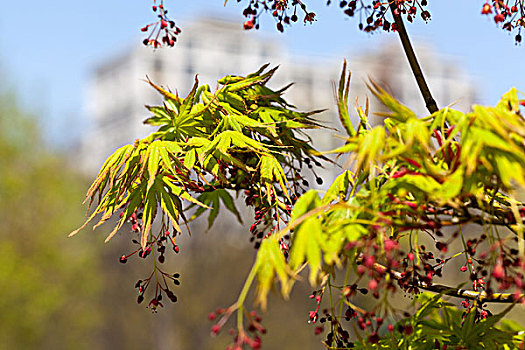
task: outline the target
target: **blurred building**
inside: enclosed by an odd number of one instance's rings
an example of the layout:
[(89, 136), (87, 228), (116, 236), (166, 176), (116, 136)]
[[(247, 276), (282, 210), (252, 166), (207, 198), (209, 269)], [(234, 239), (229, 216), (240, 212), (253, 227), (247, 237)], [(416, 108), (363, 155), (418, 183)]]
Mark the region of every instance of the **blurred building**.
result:
[[(146, 75), (157, 84), (165, 86), (185, 96), (192, 86), (195, 74), (199, 73), (199, 82), (210, 84), (213, 89), (218, 78), (228, 74), (245, 75), (256, 70), (262, 65), (269, 62), (281, 66), (270, 83), (270, 87), (279, 88), (291, 82), (296, 84), (286, 92), (285, 98), (301, 110), (329, 109), (317, 117), (333, 128), (339, 128), (333, 83), (339, 78), (343, 57), (313, 57), (295, 56), (284, 47), (277, 37), (252, 31), (246, 32), (239, 23), (215, 18), (203, 18), (185, 27), (174, 49), (169, 48), (156, 50), (138, 45), (116, 57), (105, 59), (95, 70), (88, 90), (87, 105), (90, 128), (81, 142), (79, 166), (89, 173), (96, 172), (106, 157), (119, 147), (149, 134), (154, 129), (141, 123), (149, 114), (143, 105), (161, 103), (161, 98), (145, 81)], [(370, 77), (384, 85), (394, 95), (421, 115), (425, 114), (425, 107), (405, 57), (397, 43), (384, 45), (379, 40), (376, 49), (350, 58), (349, 63), (352, 73), (351, 100), (352, 108), (357, 98), (360, 105), (365, 105), (365, 96), (370, 95), (365, 83)], [(472, 82), (451, 60), (438, 55), (431, 49), (419, 46), (417, 52), (433, 93), (440, 106), (448, 105), (456, 99), (460, 101), (456, 108), (466, 111), (474, 101), (474, 90)], [(343, 140), (334, 137), (335, 130), (319, 131), (312, 134), (316, 146), (323, 151), (338, 146)], [(371, 111), (380, 111), (381, 107), (371, 98)]]
[[(375, 49), (365, 52), (362, 56), (351, 58), (350, 66), (355, 85), (352, 85), (351, 93), (355, 98), (359, 98), (360, 104), (364, 104), (364, 96), (371, 95), (365, 83), (371, 79), (379, 83), (391, 94), (413, 110), (419, 115), (429, 114), (427, 110), (413, 74), (397, 37), (392, 41), (384, 45), (379, 44)], [(439, 107), (451, 106), (455, 109), (465, 112), (469, 111), (471, 107), (476, 101), (476, 90), (473, 79), (463, 70), (454, 57), (448, 57), (438, 52), (430, 46), (416, 43), (415, 48), (417, 56), (432, 94)], [(374, 105), (372, 110), (382, 110), (381, 106)], [(376, 118), (376, 124), (380, 121)]]

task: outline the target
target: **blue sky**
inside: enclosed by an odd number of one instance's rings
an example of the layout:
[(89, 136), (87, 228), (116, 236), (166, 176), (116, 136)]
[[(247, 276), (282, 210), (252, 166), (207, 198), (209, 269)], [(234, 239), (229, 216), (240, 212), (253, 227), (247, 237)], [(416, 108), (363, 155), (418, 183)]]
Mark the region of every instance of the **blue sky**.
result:
[[(82, 133), (83, 101), (85, 85), (93, 68), (105, 58), (142, 40), (141, 27), (152, 20), (151, 0), (103, 0), (77, 1), (49, 0), (45, 1), (27, 0), (23, 2), (4, 1), (0, 15), (0, 85), (18, 91), (22, 105), (39, 117), (48, 139), (59, 145), (66, 145)], [(442, 53), (457, 57), (457, 61), (479, 84), (481, 103), (494, 104), (501, 95), (513, 85), (525, 92), (525, 47), (515, 45), (513, 36), (499, 29), (489, 17), (479, 15), (483, 0), (431, 0), (429, 6), (433, 18), (427, 25), (422, 22), (407, 25), (414, 42), (427, 42)], [(296, 25), (277, 36), (296, 54), (331, 55), (351, 59), (353, 55), (390, 40), (399, 40), (394, 34), (380, 33), (371, 35), (358, 31), (356, 18), (347, 18), (338, 7), (338, 0), (326, 8), (326, 1), (310, 0), (310, 8), (317, 13), (318, 21), (311, 25)], [(242, 23), (244, 19), (241, 14), (243, 7), (234, 0), (230, 0), (225, 8), (222, 0), (165, 0), (171, 15), (184, 30), (185, 23), (197, 19), (199, 15), (212, 13), (227, 16)], [(267, 22), (263, 30), (274, 31), (274, 26)]]

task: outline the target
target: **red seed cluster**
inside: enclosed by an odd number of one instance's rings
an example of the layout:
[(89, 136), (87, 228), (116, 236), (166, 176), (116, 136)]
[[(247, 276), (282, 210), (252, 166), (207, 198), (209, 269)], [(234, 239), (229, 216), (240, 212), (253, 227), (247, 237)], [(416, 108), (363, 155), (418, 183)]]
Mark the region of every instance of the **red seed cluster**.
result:
[[(374, 0), (370, 1), (360, 0), (339, 0), (338, 3), (345, 15), (352, 17), (359, 17), (359, 28), (366, 32), (373, 32), (379, 29), (386, 31), (396, 31), (396, 24), (390, 13), (392, 9), (396, 15), (400, 15), (408, 21), (413, 22), (415, 18), (419, 17), (426, 22), (431, 19), (431, 14), (426, 8), (429, 0)], [(259, 29), (259, 18), (264, 13), (269, 13), (275, 21), (278, 32), (284, 32), (285, 27), (299, 21), (300, 16), (303, 23), (311, 23), (316, 20), (316, 12), (309, 11), (305, 2), (298, 0), (249, 0), (242, 13), (247, 19), (243, 24), (244, 30)], [(515, 40), (518, 45), (522, 41), (521, 30), (525, 25), (525, 17), (524, 0), (485, 0), (481, 8), (481, 14), (493, 16), (494, 23), (501, 25), (504, 30), (511, 31), (516, 30)], [(162, 1), (157, 5), (155, 0), (152, 10), (157, 14), (158, 20), (145, 26), (141, 30), (145, 32), (151, 31), (148, 37), (142, 41), (145, 45), (157, 48), (164, 46), (174, 46), (181, 31), (174, 21), (168, 18), (167, 13)], [(331, 4), (333, 0), (328, 0), (327, 5)]]
[(259, 17), (264, 13), (270, 13), (276, 23), (276, 27), (279, 32), (284, 32), (285, 25), (290, 25), (293, 23), (298, 22), (300, 15), (304, 24), (314, 22), (316, 16), (314, 12), (308, 11), (306, 4), (299, 0), (250, 0), (243, 11), (243, 15), (249, 19), (243, 23), (244, 30), (259, 29)]
[(353, 0), (349, 1), (343, 0), (338, 3), (345, 14), (350, 17), (359, 16), (359, 29), (369, 33), (379, 29), (386, 31), (396, 30), (396, 25), (393, 19), (389, 16), (390, 6), (395, 6), (395, 15), (403, 15), (410, 23), (418, 16), (425, 21), (429, 20), (431, 16), (429, 11), (425, 9), (428, 3), (427, 0), (384, 1), (375, 0), (370, 3), (360, 0)]
[[(246, 188), (244, 191), (246, 206), (254, 208), (254, 221), (250, 227), (251, 236), (250, 241), (254, 243), (254, 248), (258, 249), (263, 239), (278, 231), (284, 227), (289, 220), (292, 211), (292, 207), (300, 195), (307, 191), (310, 185), (306, 178), (301, 172), (303, 164), (299, 164), (286, 169), (287, 180), (291, 187), (292, 192), (288, 193), (288, 197), (281, 189), (271, 189), (268, 195), (268, 189), (255, 181), (248, 181), (248, 178), (238, 176), (245, 173), (240, 171), (236, 168), (230, 167), (226, 169), (229, 176), (229, 181), (235, 184), (234, 188)], [(312, 172), (315, 177), (317, 184), (323, 184), (322, 178), (317, 175), (314, 167), (321, 167), (321, 163), (314, 159), (307, 158), (303, 161), (307, 169)], [(287, 259), (290, 247), (290, 235), (285, 235), (279, 242), (281, 250)]]
[[(247, 327), (242, 329), (230, 329), (229, 332), (233, 337), (233, 343), (226, 347), (226, 350), (243, 350), (245, 345), (254, 350), (260, 349), (262, 345), (262, 341), (261, 336), (267, 332), (265, 327), (261, 325), (262, 318), (255, 310), (245, 314), (247, 321)], [(228, 308), (219, 308), (214, 312), (209, 313), (208, 318), (211, 321), (219, 320), (211, 327), (211, 335), (214, 336), (218, 335), (224, 327), (224, 326), (236, 308), (235, 305)]]
[(181, 276), (177, 273), (173, 274), (168, 274), (164, 272), (159, 269), (156, 270), (160, 273), (161, 280), (156, 276), (154, 272), (145, 280), (138, 280), (135, 285), (138, 291), (137, 303), (140, 304), (144, 301), (144, 295), (150, 284), (154, 282), (155, 286), (155, 291), (154, 296), (149, 302), (147, 307), (151, 309), (154, 312), (156, 312), (158, 308), (164, 306), (162, 302), (164, 294), (172, 303), (177, 302), (177, 297), (170, 288), (168, 284), (168, 281), (172, 282), (176, 286), (180, 285), (179, 277)]
[(154, 3), (152, 10), (157, 16), (158, 20), (141, 28), (141, 32), (150, 32), (147, 38), (143, 40), (143, 45), (150, 46), (157, 48), (164, 46), (173, 47), (177, 40), (177, 35), (181, 33), (181, 29), (177, 27), (174, 21), (168, 18), (168, 10), (164, 8), (163, 1), (161, 0), (159, 4)]
[[(375, 0), (368, 2), (361, 0), (340, 0), (339, 5), (346, 15), (353, 17), (359, 15), (359, 28), (366, 32), (372, 32), (380, 28), (385, 31), (396, 30), (396, 25), (393, 20), (388, 14), (393, 6), (395, 15), (401, 15), (409, 22), (413, 22), (416, 17), (419, 17), (426, 22), (431, 18), (430, 12), (424, 8), (428, 5), (428, 0), (405, 0), (401, 1), (389, 0)], [(516, 44), (522, 42), (521, 30), (525, 25), (525, 17), (524, 0), (485, 0), (481, 8), (481, 14), (493, 16), (494, 23), (501, 25), (504, 30), (510, 31), (517, 30), (515, 37)]]
[[(396, 31), (396, 24), (391, 12), (393, 10), (396, 15), (400, 15), (409, 22), (413, 22), (418, 17), (426, 22), (430, 20), (431, 14), (426, 8), (429, 0), (374, 0), (370, 1), (360, 0), (338, 0), (338, 4), (346, 16), (359, 18), (359, 28), (366, 32), (373, 32), (379, 29), (386, 31)], [(308, 10), (305, 2), (296, 0), (272, 0), (268, 1), (256, 0), (250, 0), (242, 13), (247, 19), (242, 26), (247, 30), (259, 28), (259, 18), (262, 13), (270, 13), (275, 20), (277, 30), (283, 32), (286, 25), (290, 25), (299, 20), (298, 11), (302, 17), (304, 23), (312, 23), (315, 19), (315, 13)], [(484, 0), (480, 14), (493, 16), (494, 21), (508, 31), (517, 30), (515, 37), (516, 43), (522, 43), (521, 28), (525, 26), (524, 0)], [(331, 5), (332, 0), (328, 0), (326, 4)]]
[[(336, 344), (338, 348), (344, 349), (351, 348), (355, 345), (350, 340), (350, 333), (346, 330), (344, 328), (337, 316), (325, 308), (322, 312), (322, 316), (319, 320), (321, 326), (316, 327), (314, 332), (317, 336), (317, 334), (321, 334), (324, 330), (324, 326), (327, 322), (329, 325), (329, 331), (326, 335), (324, 343), (327, 344)], [(348, 308), (346, 312), (346, 317), (358, 317), (352, 309)]]
[(489, 16), (493, 16), (493, 19), (496, 24), (501, 24), (503, 30), (510, 31), (517, 30), (515, 37), (516, 45), (522, 42), (521, 30), (525, 25), (525, 15), (524, 0), (494, 0), (488, 1), (488, 0), (482, 5), (481, 14)]
[[(128, 259), (135, 255), (145, 260), (150, 256), (161, 264), (165, 263), (166, 246), (171, 245), (175, 252), (179, 253), (179, 247), (175, 240), (176, 234), (172, 234), (164, 225), (157, 235), (153, 235), (152, 239), (147, 242), (144, 250), (138, 240), (143, 224), (142, 222), (143, 214), (142, 210), (137, 210), (131, 214), (128, 221), (131, 226), (131, 231), (138, 236), (131, 241), (138, 247), (134, 251), (128, 254), (124, 254), (119, 257), (120, 263), (126, 264)], [(151, 283), (155, 284), (155, 290), (153, 298), (149, 302), (148, 307), (155, 313), (159, 307), (164, 307), (162, 300), (164, 295), (173, 302), (177, 302), (177, 297), (171, 290), (169, 284), (173, 283), (177, 287), (180, 283), (178, 273), (172, 274), (167, 273), (161, 270), (158, 264), (154, 264), (153, 270), (147, 279), (137, 281), (135, 286), (138, 290), (137, 302), (140, 304), (145, 300), (145, 293)], [(125, 207), (123, 211), (120, 215), (121, 219), (126, 211)]]
[[(472, 283), (471, 291), (483, 293), (490, 298), (496, 292), (512, 292), (518, 302), (525, 302), (522, 296), (525, 291), (525, 259), (519, 256), (519, 250), (510, 247), (516, 244), (517, 238), (505, 239), (487, 246), (487, 236), (483, 234), (476, 238), (472, 238), (464, 241), (464, 251), (445, 257), (437, 257), (423, 245), (414, 248), (403, 258), (398, 259), (405, 254), (399, 244), (391, 238), (384, 240), (383, 249), (376, 243), (377, 237), (373, 235), (366, 242), (361, 241), (348, 245), (348, 250), (356, 250), (362, 252), (358, 259), (357, 276), (353, 282), (341, 287), (341, 298), (347, 299), (347, 305), (352, 305), (352, 299), (359, 293), (365, 295), (371, 293), (377, 300), (379, 296), (377, 290), (394, 293), (399, 288), (409, 295), (419, 294), (422, 287), (433, 286), (436, 277), (442, 278), (445, 265), (461, 257), (465, 257), (465, 264), (459, 268)], [(379, 342), (378, 330), (384, 319), (375, 314), (373, 310), (381, 310), (380, 304), (370, 312), (348, 308), (344, 318), (347, 321), (355, 320), (359, 329), (366, 333), (370, 343)], [(476, 323), (492, 315), (484, 302), (475, 303), (467, 298), (460, 303), (464, 307), (463, 318), (472, 312)], [(438, 242), (436, 249), (444, 256), (447, 252), (447, 247), (460, 238), (459, 231), (455, 231), (446, 242)], [(309, 298), (314, 298), (318, 304), (316, 309), (310, 312), (310, 323), (317, 321), (323, 289), (313, 293)], [(320, 322), (332, 322), (331, 330), (343, 331), (342, 319), (337, 320), (333, 314), (329, 317), (321, 317)], [(328, 345), (336, 342), (338, 346), (347, 345), (333, 338), (337, 334), (332, 331), (327, 339)], [(400, 333), (410, 334), (413, 330), (409, 323), (398, 327)], [(518, 212), (525, 218), (525, 208), (521, 207)], [(395, 327), (389, 324), (388, 331), (393, 332)], [(322, 332), (316, 328), (315, 333)]]
[[(508, 293), (520, 302), (525, 302), (522, 296), (525, 291), (525, 261), (516, 248), (518, 237), (496, 238), (481, 234), (467, 238), (462, 230), (467, 223), (482, 225), (490, 224), (502, 226), (515, 225), (518, 220), (525, 222), (525, 207), (521, 202), (518, 206), (519, 219), (509, 207), (493, 210), (488, 202), (480, 204), (474, 196), (467, 194), (458, 197), (458, 206), (444, 205), (427, 200), (424, 205), (418, 204), (407, 191), (398, 190), (387, 195), (374, 222), (370, 223), (368, 234), (360, 240), (347, 243), (343, 254), (357, 260), (356, 274), (350, 273), (348, 281), (340, 287), (330, 286), (341, 291), (341, 297), (346, 305), (355, 305), (354, 298), (360, 295), (369, 295), (377, 299), (377, 305), (368, 311), (350, 308), (344, 318), (347, 322), (355, 319), (356, 327), (364, 332), (369, 342), (374, 343), (379, 341), (377, 323), (382, 323), (385, 316), (385, 298), (380, 298), (380, 294), (394, 293), (399, 290), (412, 297), (439, 284), (439, 279), (446, 276), (446, 267), (461, 270), (463, 278), (471, 283), (466, 288), (475, 293), (479, 293), (481, 302), (474, 303), (472, 297), (459, 302), (465, 309), (462, 317), (474, 312), (476, 323), (491, 315), (482, 298), (492, 298), (496, 292)], [(319, 316), (321, 291), (315, 291), (311, 298), (316, 297), (318, 304), (315, 310), (310, 311), (309, 319), (312, 324), (320, 317), (320, 322), (332, 321), (330, 336), (326, 343), (341, 346), (341, 341), (334, 338), (345, 326), (332, 314), (330, 318)], [(422, 175), (420, 161), (415, 159), (406, 159), (394, 169), (385, 168), (384, 176), (397, 179), (409, 175)], [(460, 147), (445, 147), (439, 154), (451, 169), (455, 169)], [(433, 244), (417, 245), (403, 246), (401, 240), (417, 231), (420, 237), (429, 240)], [(402, 324), (396, 331), (406, 334), (413, 332), (412, 324)], [(454, 125), (442, 133), (449, 139)], [(438, 145), (443, 146), (441, 134), (435, 133)], [(379, 321), (369, 317), (375, 310), (378, 314)], [(478, 214), (475, 210), (490, 213), (490, 216)], [(389, 324), (388, 331), (393, 332), (396, 328)], [(490, 194), (494, 189), (489, 186), (486, 190)], [(316, 328), (315, 332), (323, 332)]]

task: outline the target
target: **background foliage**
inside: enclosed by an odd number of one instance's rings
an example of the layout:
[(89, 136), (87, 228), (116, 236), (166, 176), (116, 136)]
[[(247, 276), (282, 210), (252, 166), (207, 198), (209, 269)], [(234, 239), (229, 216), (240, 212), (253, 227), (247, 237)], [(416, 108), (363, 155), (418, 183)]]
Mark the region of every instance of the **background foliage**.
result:
[(90, 348), (94, 343), (90, 333), (96, 329), (102, 310), (90, 307), (102, 289), (95, 275), (99, 267), (98, 253), (93, 245), (67, 241), (62, 234), (83, 216), (82, 209), (77, 205), (71, 205), (84, 189), (85, 182), (66, 166), (64, 160), (42, 149), (38, 125), (35, 119), (24, 114), (16, 103), (16, 99), (6, 92), (0, 96), (0, 231), (0, 285), (2, 289), (0, 327), (1, 348), (15, 348)]
[[(72, 161), (64, 155), (47, 149), (46, 144), (41, 138), (39, 119), (30, 115), (18, 104), (15, 94), (3, 92), (0, 101), (0, 247), (0, 286), (2, 290), (0, 325), (0, 349), (113, 349), (117, 348), (136, 349), (168, 347), (186, 349), (195, 348), (222, 349), (229, 340), (227, 334), (218, 338), (208, 337), (209, 331), (206, 315), (231, 296), (231, 292), (242, 285), (243, 275), (232, 276), (229, 272), (241, 266), (249, 267), (254, 252), (240, 234), (242, 225), (217, 226), (206, 235), (199, 234), (180, 243), (184, 259), (168, 259), (169, 269), (194, 278), (185, 278), (178, 294), (182, 302), (180, 308), (172, 308), (169, 313), (153, 314), (145, 307), (137, 307), (135, 291), (130, 287), (136, 280), (136, 275), (147, 272), (141, 264), (119, 264), (116, 257), (130, 247), (124, 239), (101, 248), (101, 242), (108, 232), (101, 230), (93, 235), (88, 234), (69, 241), (65, 234), (81, 221), (86, 212), (77, 200), (89, 185), (87, 179), (67, 165)], [(309, 333), (299, 341), (286, 338), (287, 333), (301, 330), (304, 320), (304, 313), (293, 314), (296, 309), (308, 310), (307, 300), (300, 297), (293, 303), (276, 302), (272, 307), (273, 313), (265, 318), (265, 325), (274, 338), (267, 344), (276, 348), (281, 345), (291, 349), (315, 349), (315, 336)], [(296, 291), (300, 296), (308, 293), (307, 288)], [(206, 226), (195, 227), (196, 232), (203, 233)], [(281, 320), (286, 317), (287, 328), (280, 327)], [(131, 229), (131, 225), (126, 225), (122, 234)], [(209, 288), (215, 290), (212, 297), (209, 293)], [(215, 249), (220, 245), (229, 249)]]

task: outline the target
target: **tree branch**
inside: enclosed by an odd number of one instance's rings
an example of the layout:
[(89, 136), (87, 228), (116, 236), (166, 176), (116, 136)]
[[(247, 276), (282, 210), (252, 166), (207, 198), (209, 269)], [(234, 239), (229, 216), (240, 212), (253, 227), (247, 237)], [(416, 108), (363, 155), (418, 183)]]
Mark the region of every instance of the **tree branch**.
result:
[[(477, 292), (479, 291), (466, 290), (438, 284), (425, 284), (418, 282), (411, 287), (415, 287), (436, 293), (441, 293), (445, 295), (461, 298), (472, 300), (476, 300), (482, 303), (512, 303), (519, 299), (525, 299), (525, 294), (521, 294), (516, 298), (516, 295), (507, 293), (494, 293), (490, 295), (483, 291)], [(373, 268), (379, 272), (388, 273), (397, 280), (404, 278), (401, 273), (390, 269), (378, 263), (374, 263)]]
[(400, 13), (398, 7), (398, 1), (392, 1), (390, 4), (390, 9), (395, 20), (396, 26), (396, 31), (398, 32), (402, 45), (419, 88), (425, 102), (427, 108), (430, 113), (438, 112), (438, 107), (430, 91), (410, 41)]

